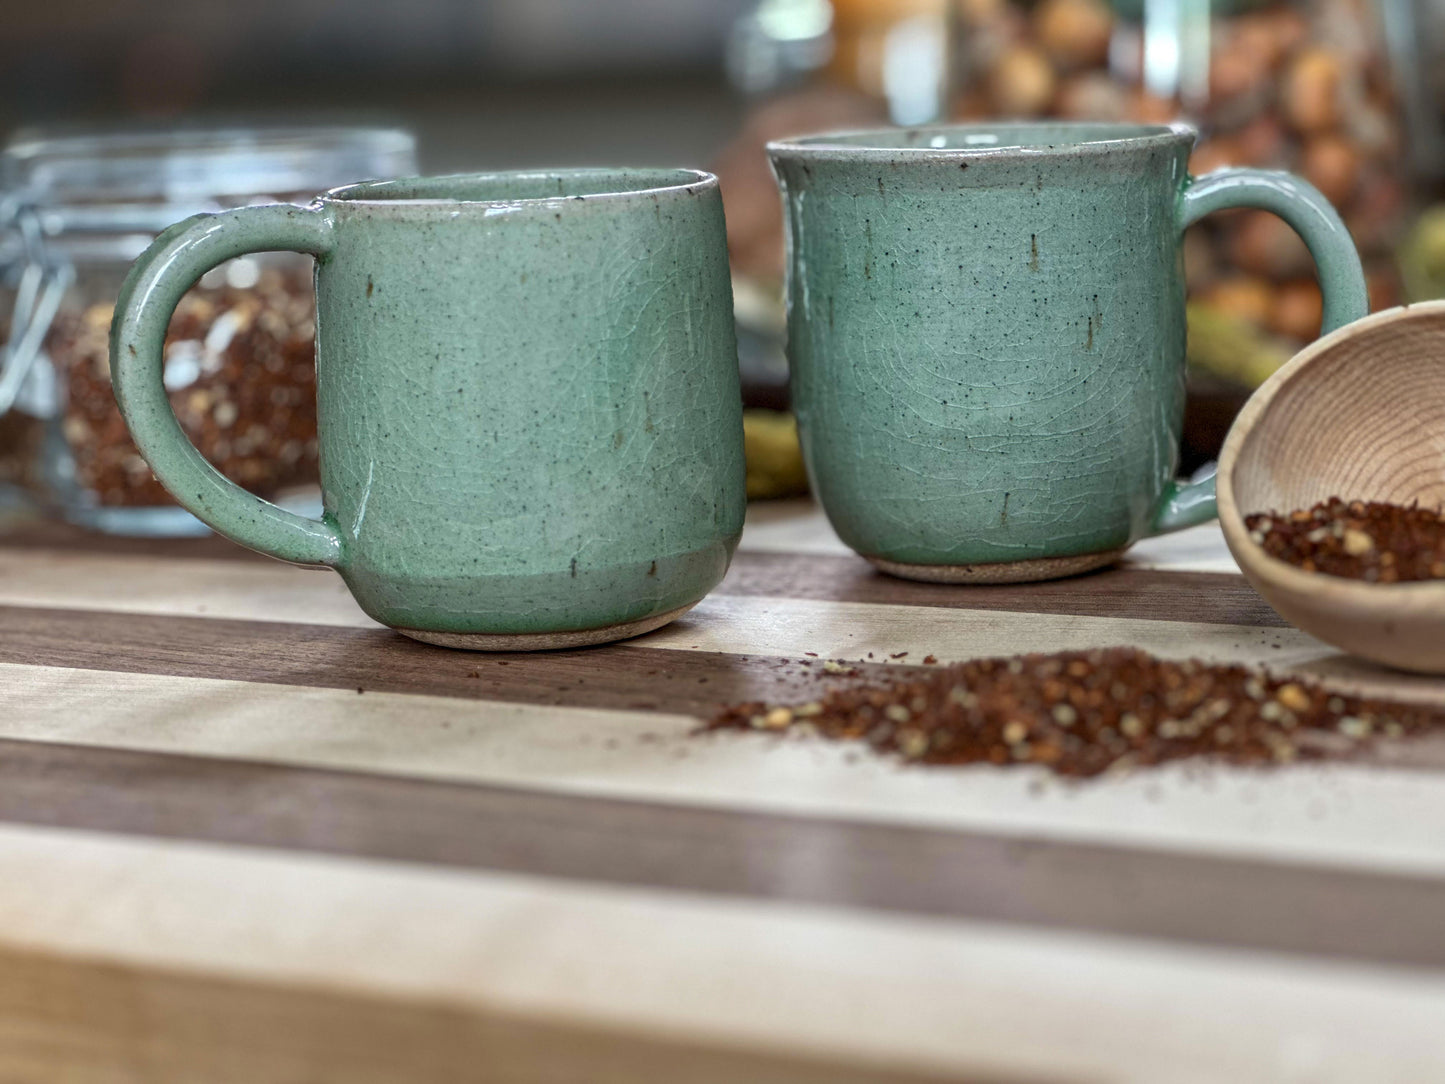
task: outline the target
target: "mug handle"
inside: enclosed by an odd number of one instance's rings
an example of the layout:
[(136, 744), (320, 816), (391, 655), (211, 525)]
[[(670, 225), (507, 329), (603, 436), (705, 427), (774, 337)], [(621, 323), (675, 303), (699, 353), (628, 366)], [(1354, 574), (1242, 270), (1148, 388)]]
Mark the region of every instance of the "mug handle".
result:
[[(1237, 207), (1251, 207), (1266, 210), (1282, 218), (1304, 241), (1314, 259), (1323, 297), (1322, 335), (1368, 314), (1368, 299), (1361, 261), (1348, 231), (1335, 209), (1313, 185), (1286, 172), (1231, 168), (1218, 170), (1187, 182), (1179, 201), (1180, 232), (1210, 212)], [(1214, 476), (1192, 484), (1170, 483), (1155, 515), (1150, 535), (1167, 533), (1208, 521), (1216, 516)]]
[(344, 559), (341, 535), (332, 524), (295, 515), (246, 491), (216, 470), (192, 444), (177, 421), (163, 385), (164, 342), (171, 316), (184, 293), (206, 272), (225, 260), (257, 251), (286, 250), (308, 253), (323, 261), (332, 249), (331, 224), (319, 207), (305, 208), (289, 205), (258, 205), (212, 214), (197, 215), (165, 230), (131, 267), (119, 294), (111, 330), (111, 374), (115, 395), (134, 441), (162, 484), (180, 504), (220, 534), (261, 553), (300, 565), (339, 567)]

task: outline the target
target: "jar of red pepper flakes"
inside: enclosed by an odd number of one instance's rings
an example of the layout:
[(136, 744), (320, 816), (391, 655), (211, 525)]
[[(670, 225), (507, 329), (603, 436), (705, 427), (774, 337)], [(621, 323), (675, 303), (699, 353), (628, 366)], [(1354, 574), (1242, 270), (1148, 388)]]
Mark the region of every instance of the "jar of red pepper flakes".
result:
[[(0, 485), (25, 492), (52, 515), (91, 528), (121, 534), (170, 535), (201, 533), (206, 528), (170, 500), (131, 441), (109, 386), (108, 334), (116, 296), (129, 265), (165, 227), (196, 213), (267, 202), (308, 203), (319, 191), (358, 180), (415, 174), (415, 140), (408, 132), (384, 129), (314, 128), (18, 137), (0, 151), (0, 352)], [(312, 258), (289, 252), (236, 258), (208, 272), (181, 300), (168, 331), (164, 375), (172, 407), (191, 440), (220, 471), (260, 497), (318, 511)]]
[[(1338, 207), (1364, 259), (1373, 309), (1399, 303), (1400, 290), (1394, 252), (1409, 204), (1409, 158), (1388, 49), (1384, 12), (1367, 0), (1211, 0), (948, 0), (951, 89), (949, 111), (956, 118), (1030, 117), (1156, 123), (1183, 117), (1198, 126), (1201, 135), (1189, 167), (1197, 175), (1227, 165), (1285, 169), (1308, 178)], [(1239, 211), (1210, 217), (1187, 232), (1185, 254), (1194, 315), (1240, 321), (1279, 342), (1281, 359), (1320, 331), (1321, 300), (1308, 251), (1282, 221), (1264, 211)]]

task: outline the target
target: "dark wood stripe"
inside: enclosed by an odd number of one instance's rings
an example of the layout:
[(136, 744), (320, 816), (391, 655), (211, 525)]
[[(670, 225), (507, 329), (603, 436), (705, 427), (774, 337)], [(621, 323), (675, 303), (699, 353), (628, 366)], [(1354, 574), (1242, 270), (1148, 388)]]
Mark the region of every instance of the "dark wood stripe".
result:
[[(498, 654), (451, 651), (423, 645), (385, 629), (346, 628), (204, 618), (0, 606), (0, 662), (272, 683), (325, 688), (356, 689), (573, 707), (626, 709), (710, 716), (723, 705), (751, 700), (801, 701), (844, 678), (821, 678), (821, 660), (621, 646), (541, 653)], [(885, 666), (860, 666), (864, 677), (882, 676)]]
[(1445, 967), (1439, 915), (1445, 914), (1445, 880), (920, 828), (533, 792), (497, 786), (472, 786), (196, 757), (0, 740), (0, 821), (195, 840), (509, 872), (657, 889), (1005, 922), (1424, 967)]
[(1117, 568), (1071, 578), (1026, 585), (941, 585), (912, 582), (885, 575), (861, 558), (842, 556), (807, 556), (791, 554), (739, 553), (718, 593), (724, 594), (917, 606), (1277, 627), (1289, 625), (1259, 596), (1241, 574), (1180, 572)]

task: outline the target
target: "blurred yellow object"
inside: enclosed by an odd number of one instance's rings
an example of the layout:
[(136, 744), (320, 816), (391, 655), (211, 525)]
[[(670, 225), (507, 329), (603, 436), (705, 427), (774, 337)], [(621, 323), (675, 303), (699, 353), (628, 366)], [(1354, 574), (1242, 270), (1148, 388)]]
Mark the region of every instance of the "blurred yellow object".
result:
[(746, 470), (746, 492), (749, 499), (774, 498), (807, 494), (808, 485), (794, 418), (791, 414), (759, 409), (744, 410), (744, 427)]
[(1261, 384), (1292, 356), (1287, 348), (1262, 332), (1252, 323), (1204, 302), (1190, 301), (1187, 307), (1187, 356), (1190, 363), (1217, 376), (1255, 388)]
[(1405, 287), (1406, 301), (1413, 302), (1445, 297), (1445, 206), (1436, 206), (1425, 211), (1411, 229), (1399, 252), (1399, 263)]

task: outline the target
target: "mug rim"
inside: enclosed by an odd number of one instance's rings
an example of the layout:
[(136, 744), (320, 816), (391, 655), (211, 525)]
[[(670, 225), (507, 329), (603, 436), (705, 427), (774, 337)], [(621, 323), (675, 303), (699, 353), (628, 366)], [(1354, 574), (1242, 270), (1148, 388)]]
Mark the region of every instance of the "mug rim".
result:
[[(955, 160), (963, 156), (970, 158), (1055, 158), (1105, 154), (1191, 142), (1198, 136), (1195, 126), (1181, 121), (1159, 124), (1071, 121), (1003, 121), (877, 127), (837, 130), (770, 141), (766, 149), (771, 158), (799, 157), (868, 160), (898, 157)], [(982, 141), (968, 146), (888, 144), (887, 140), (902, 133), (919, 138), (955, 135), (998, 136), (1006, 132), (1023, 133), (1023, 138), (996, 146)], [(1026, 142), (1027, 133), (1036, 131), (1098, 133), (1098, 136), (1051, 142)]]
[[(683, 167), (601, 167), (585, 166), (419, 175), (411, 177), (361, 181), (330, 189), (317, 197), (320, 203), (346, 206), (403, 207), (452, 206), (513, 207), (610, 202), (704, 190), (717, 187), (717, 176), (707, 171)], [(567, 179), (585, 182), (590, 178), (603, 183), (599, 191), (577, 193), (561, 192), (544, 196), (498, 196), (474, 198), (445, 195), (427, 196), (392, 194), (409, 192), (426, 185), (440, 185), (446, 182), (477, 185), (553, 181)], [(629, 187), (624, 179), (630, 177), (637, 183)]]

